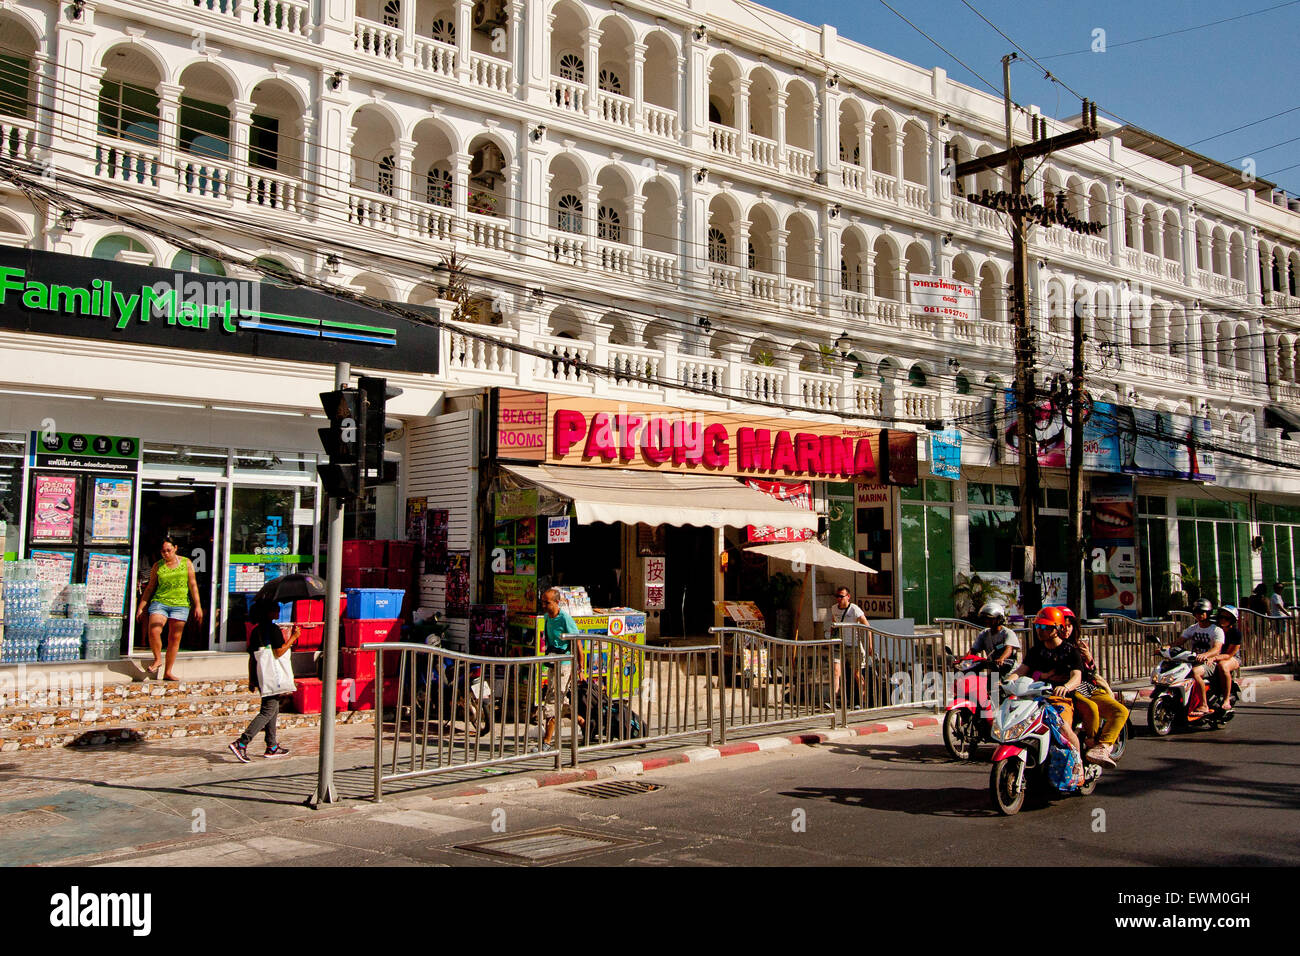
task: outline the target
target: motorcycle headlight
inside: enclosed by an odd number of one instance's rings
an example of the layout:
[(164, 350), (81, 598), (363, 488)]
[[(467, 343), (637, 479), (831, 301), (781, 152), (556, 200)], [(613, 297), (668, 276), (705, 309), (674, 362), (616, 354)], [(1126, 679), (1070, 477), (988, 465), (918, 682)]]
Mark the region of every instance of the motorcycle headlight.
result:
[(1001, 726), (995, 723), (991, 731), (992, 738), (999, 742), (1008, 742), (1018, 739), (1023, 736), (1034, 723), (1037, 715), (1032, 715), (1008, 726)]

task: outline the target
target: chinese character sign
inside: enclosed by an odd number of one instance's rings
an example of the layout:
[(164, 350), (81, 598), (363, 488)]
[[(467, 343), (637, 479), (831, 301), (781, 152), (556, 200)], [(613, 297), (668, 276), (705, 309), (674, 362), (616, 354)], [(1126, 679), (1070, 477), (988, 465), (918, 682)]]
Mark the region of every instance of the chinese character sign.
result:
[(646, 606), (647, 610), (662, 610), (665, 605), (666, 557), (652, 557), (645, 558), (645, 574)]

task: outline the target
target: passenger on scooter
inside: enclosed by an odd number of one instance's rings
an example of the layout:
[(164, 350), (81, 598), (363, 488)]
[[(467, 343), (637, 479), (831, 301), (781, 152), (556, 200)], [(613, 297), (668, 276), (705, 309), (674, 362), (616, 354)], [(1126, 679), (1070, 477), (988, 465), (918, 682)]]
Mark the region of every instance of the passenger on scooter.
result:
[(1089, 643), (1078, 627), (1074, 612), (1068, 608), (1061, 608), (1065, 619), (1066, 641), (1076, 647), (1083, 663), (1083, 682), (1075, 692), (1074, 701), (1078, 707), (1083, 727), (1083, 745), (1087, 750), (1085, 756), (1090, 761), (1112, 767), (1116, 765), (1110, 754), (1129, 715), (1128, 708), (1115, 698), (1108, 684), (1098, 673)]
[(1224, 641), (1224, 632), (1209, 620), (1213, 606), (1209, 600), (1202, 598), (1193, 607), (1196, 623), (1184, 630), (1181, 636), (1171, 642), (1180, 646), (1190, 641), (1190, 648), (1200, 662), (1193, 669), (1192, 674), (1200, 694), (1199, 706), (1188, 712), (1188, 720), (1194, 720), (1207, 715), (1212, 712), (1207, 704), (1208, 697), (1206, 681), (1207, 667), (1212, 670), (1212, 661), (1220, 654)]
[(1227, 712), (1232, 710), (1231, 693), (1233, 674), (1240, 666), (1238, 655), (1242, 641), (1238, 623), (1237, 607), (1230, 605), (1223, 605), (1218, 611), (1217, 622), (1224, 634), (1224, 643), (1215, 659), (1215, 674), (1223, 701), (1222, 710)]
[(1054, 685), (1052, 696), (1060, 698), (1062, 732), (1073, 748), (1079, 750), (1079, 741), (1072, 728), (1073, 718), (1073, 705), (1070, 696), (1082, 681), (1083, 662), (1077, 648), (1063, 640), (1065, 618), (1059, 607), (1044, 607), (1032, 622), (1035, 641), (1025, 655), (1024, 663), (1012, 673), (1014, 677), (1031, 675), (1032, 679), (1048, 681)]
[(1001, 670), (1004, 664), (1008, 669), (1015, 665), (1018, 653), (1021, 649), (1021, 642), (1015, 632), (1005, 626), (1006, 612), (1004, 606), (998, 602), (987, 602), (980, 610), (979, 615), (982, 622), (986, 625), (984, 630), (980, 631), (972, 645), (970, 653), (974, 655), (982, 654), (988, 658), (991, 665)]

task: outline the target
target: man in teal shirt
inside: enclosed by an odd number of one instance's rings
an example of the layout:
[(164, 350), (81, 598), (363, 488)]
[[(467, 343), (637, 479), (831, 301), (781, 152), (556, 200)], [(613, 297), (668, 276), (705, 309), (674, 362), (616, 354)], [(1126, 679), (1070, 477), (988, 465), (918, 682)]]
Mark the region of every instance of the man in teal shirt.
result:
[[(568, 611), (560, 608), (558, 591), (552, 588), (543, 593), (545, 651), (549, 654), (569, 654), (571, 641), (565, 639), (565, 635), (575, 635), (579, 630)], [(554, 668), (548, 683), (543, 705), (543, 714), (558, 713), (560, 706), (569, 693), (573, 669), (572, 664), (566, 661)], [(556, 722), (555, 716), (546, 716), (544, 745), (553, 744)]]

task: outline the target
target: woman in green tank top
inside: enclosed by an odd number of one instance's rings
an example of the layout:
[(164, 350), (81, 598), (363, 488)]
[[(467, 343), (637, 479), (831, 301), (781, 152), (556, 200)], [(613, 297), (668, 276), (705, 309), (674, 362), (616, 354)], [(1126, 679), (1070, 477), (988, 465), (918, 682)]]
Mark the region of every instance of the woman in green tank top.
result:
[(143, 617), (147, 606), (148, 612), (148, 640), (155, 659), (146, 669), (147, 675), (156, 677), (163, 662), (162, 643), (162, 630), (167, 627), (168, 639), (163, 676), (165, 680), (178, 680), (172, 670), (184, 629), (192, 608), (196, 623), (202, 625), (203, 615), (198, 588), (192, 564), (189, 560), (178, 555), (175, 542), (167, 536), (160, 547), (161, 558), (152, 568), (149, 581), (139, 601), (137, 617)]

